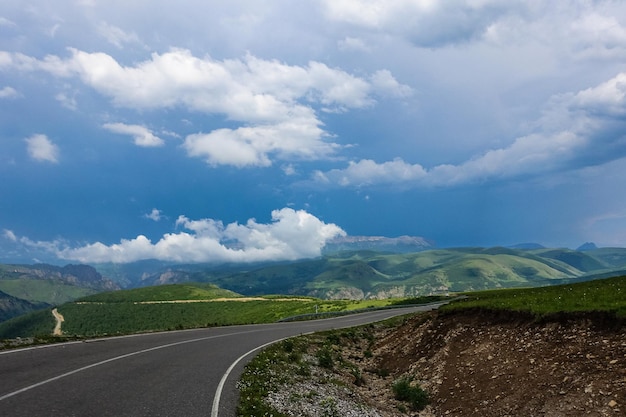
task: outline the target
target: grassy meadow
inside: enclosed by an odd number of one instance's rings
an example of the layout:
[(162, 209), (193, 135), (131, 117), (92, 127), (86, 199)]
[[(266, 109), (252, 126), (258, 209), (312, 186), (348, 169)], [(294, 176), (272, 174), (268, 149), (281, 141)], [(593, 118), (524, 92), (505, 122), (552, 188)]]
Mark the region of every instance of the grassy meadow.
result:
[(363, 300), (359, 301), (345, 300), (321, 300), (313, 298), (296, 298), (272, 296), (247, 298), (239, 296), (234, 298), (200, 299), (161, 301), (152, 300), (146, 301), (120, 301), (112, 302), (90, 301), (79, 301), (65, 304), (57, 309), (64, 317), (63, 332), (68, 335), (91, 336), (110, 334), (124, 334), (141, 332), (175, 330), (230, 325), (269, 323), (296, 316), (347, 312), (369, 308), (381, 308), (404, 302), (401, 300)]
[(220, 288), (214, 284), (202, 283), (191, 283), (187, 284), (177, 284), (147, 287), (100, 293), (78, 299), (79, 302), (120, 303), (135, 302), (168, 301), (187, 300), (209, 300), (221, 298), (236, 298), (242, 296), (234, 292)]
[[(236, 293), (205, 283), (186, 283), (151, 287), (102, 293), (89, 296), (59, 306), (58, 311), (64, 318), (62, 329), (64, 336), (86, 337), (184, 329), (230, 325), (268, 323), (296, 316), (315, 317), (316, 313), (321, 316), (371, 308), (381, 308), (409, 303), (422, 303), (434, 300), (430, 298), (374, 300), (322, 300), (310, 297), (296, 297), (277, 295), (258, 297), (244, 297)], [(0, 324), (0, 339), (50, 334), (55, 326), (50, 309), (27, 316), (19, 317)]]
[(615, 313), (617, 317), (626, 318), (626, 276), (589, 281), (579, 283), (564, 285), (522, 289), (508, 289), (474, 292), (465, 294), (468, 298), (454, 302), (444, 307), (444, 311), (472, 308), (499, 309), (527, 312), (537, 316), (541, 316), (563, 312), (586, 312), (599, 311)]

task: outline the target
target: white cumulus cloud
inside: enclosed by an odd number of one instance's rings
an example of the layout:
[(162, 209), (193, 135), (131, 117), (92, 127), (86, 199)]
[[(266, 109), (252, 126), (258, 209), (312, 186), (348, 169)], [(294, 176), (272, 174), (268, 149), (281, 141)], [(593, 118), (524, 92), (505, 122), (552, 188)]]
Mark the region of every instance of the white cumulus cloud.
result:
[(351, 161), (346, 169), (337, 169), (324, 173), (319, 171), (315, 174), (315, 178), (319, 181), (327, 183), (330, 182), (343, 186), (364, 186), (382, 183), (411, 182), (420, 180), (427, 176), (426, 170), (418, 164), (413, 165), (405, 162), (401, 158), (397, 158), (392, 161), (385, 162), (379, 164), (372, 160), (368, 159), (361, 160), (357, 162)]
[(30, 157), (38, 161), (45, 161), (53, 163), (58, 163), (59, 153), (59, 149), (46, 135), (40, 134), (37, 134), (25, 139), (27, 146), (27, 150)]
[(6, 229), (3, 232), (5, 238), (6, 238), (14, 242), (17, 242), (18, 239), (14, 232), (10, 230)]
[(315, 159), (331, 155), (338, 145), (319, 140), (325, 133), (313, 120), (292, 120), (272, 125), (263, 125), (230, 129), (219, 129), (206, 134), (195, 134), (187, 136), (183, 144), (184, 148), (190, 156), (203, 157), (210, 165), (231, 165), (240, 167), (249, 166), (271, 166), (271, 155), (277, 155), (281, 160), (294, 157), (304, 159)]
[(87, 263), (109, 262), (124, 263), (147, 259), (155, 259), (180, 262), (245, 262), (283, 260), (290, 260), (320, 256), (322, 248), (329, 239), (346, 233), (338, 226), (331, 223), (326, 223), (306, 211), (285, 208), (272, 211), (271, 223), (264, 224), (250, 218), (245, 224), (233, 223), (225, 225), (220, 221), (212, 219), (191, 220), (181, 215), (176, 222), (177, 227), (183, 227), (183, 231), (165, 234), (155, 243), (142, 234), (132, 239), (123, 239), (118, 243), (110, 245), (97, 242), (78, 247), (63, 246), (60, 242), (34, 242), (24, 238), (18, 238), (11, 232), (5, 231), (5, 236), (29, 245), (52, 251), (60, 258)]
[(19, 93), (13, 88), (8, 86), (1, 89), (0, 90), (0, 98), (14, 98), (19, 96)]
[(402, 184), (416, 186), (448, 186), (522, 176), (535, 176), (559, 170), (577, 169), (606, 163), (626, 156), (626, 141), (623, 134), (626, 124), (622, 118), (626, 113), (626, 73), (621, 73), (613, 78), (597, 86), (573, 93), (556, 96), (542, 118), (537, 123), (540, 131), (516, 138), (506, 147), (489, 150), (458, 165), (444, 164), (426, 168), (419, 164), (410, 164), (399, 158), (392, 161), (378, 163), (370, 159), (350, 162), (346, 168), (314, 172), (313, 179), (322, 184), (358, 187), (381, 184)]
[(156, 147), (163, 146), (165, 142), (160, 138), (156, 136), (146, 127), (139, 125), (129, 125), (121, 123), (108, 123), (103, 125), (103, 128), (114, 133), (129, 135), (133, 137), (135, 145), (142, 147)]
[[(21, 54), (0, 52), (0, 68), (13, 68), (23, 71), (45, 71), (57, 77), (77, 77), (85, 84), (111, 99), (115, 105), (136, 109), (162, 109), (182, 106), (188, 110), (222, 115), (231, 120), (241, 123), (242, 127), (218, 129), (207, 133), (201, 132), (187, 137), (184, 146), (190, 156), (202, 157), (211, 165), (258, 166), (269, 166), (274, 158), (298, 157), (308, 159), (324, 159), (336, 151), (337, 145), (326, 141), (331, 135), (323, 130), (317, 111), (340, 112), (372, 106), (376, 103), (376, 97), (405, 97), (411, 94), (411, 88), (398, 82), (388, 70), (381, 70), (368, 77), (359, 77), (315, 61), (303, 66), (290, 65), (274, 60), (264, 60), (248, 54), (241, 59), (216, 60), (208, 56), (196, 57), (189, 50), (175, 49), (163, 54), (153, 53), (150, 59), (125, 67), (110, 55), (69, 49), (71, 55), (68, 59), (50, 55), (41, 60)], [(112, 123), (103, 126), (113, 132), (133, 135), (138, 146), (160, 146), (163, 142), (143, 126)]]
[(153, 208), (151, 212), (144, 215), (145, 218), (158, 222), (164, 218), (164, 217), (161, 211), (155, 208)]
[(24, 71), (43, 70), (60, 77), (78, 76), (86, 84), (112, 99), (117, 105), (134, 108), (167, 108), (182, 104), (191, 110), (224, 114), (231, 119), (248, 122), (278, 122), (287, 120), (295, 116), (314, 116), (314, 111), (306, 103), (320, 103), (327, 106), (342, 108), (356, 108), (370, 106), (373, 102), (371, 86), (367, 80), (312, 60), (307, 66), (292, 66), (273, 60), (264, 60), (248, 55), (242, 59), (216, 60), (209, 57), (195, 57), (189, 50), (175, 49), (163, 54), (152, 53), (150, 60), (140, 62), (132, 66), (123, 66), (110, 55), (103, 53), (91, 53), (70, 48), (71, 57), (66, 59), (51, 54), (41, 60), (21, 54), (2, 52), (0, 56), (0, 67), (13, 67)]

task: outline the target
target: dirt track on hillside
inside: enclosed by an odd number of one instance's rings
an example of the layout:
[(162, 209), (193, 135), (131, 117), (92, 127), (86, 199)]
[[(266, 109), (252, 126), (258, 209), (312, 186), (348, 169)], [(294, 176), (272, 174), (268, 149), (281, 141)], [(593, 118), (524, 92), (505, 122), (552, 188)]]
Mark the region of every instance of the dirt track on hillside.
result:
[(430, 393), (431, 404), (425, 411), (408, 415), (498, 417), (507, 416), (626, 416), (626, 327), (605, 314), (554, 317), (539, 324), (524, 315), (477, 312), (444, 316), (435, 314), (412, 318), (395, 330), (383, 329), (373, 350), (373, 357), (363, 361), (362, 369), (386, 370), (390, 375), (384, 379), (370, 373), (366, 382), (359, 390), (363, 396), (389, 412), (384, 415), (407, 415), (397, 412), (396, 404), (389, 389), (391, 381), (403, 375), (409, 375)]
[(224, 298), (204, 299), (194, 300), (196, 299), (186, 300), (176, 300), (154, 301), (145, 301), (135, 302), (135, 304), (174, 304), (197, 303), (225, 302), (239, 302), (262, 301), (312, 301), (312, 299), (302, 298), (276, 298), (254, 297), (234, 297), (232, 298)]
[(55, 326), (53, 331), (53, 335), (56, 336), (60, 336), (63, 334), (62, 331), (62, 323), (64, 322), (64, 318), (58, 311), (55, 307), (52, 311), (52, 315), (54, 316), (55, 320)]

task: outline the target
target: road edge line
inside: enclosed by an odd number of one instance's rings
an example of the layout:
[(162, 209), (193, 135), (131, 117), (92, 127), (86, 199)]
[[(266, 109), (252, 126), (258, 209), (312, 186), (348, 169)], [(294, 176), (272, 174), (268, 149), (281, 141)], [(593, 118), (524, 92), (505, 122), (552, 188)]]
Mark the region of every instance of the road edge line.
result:
[[(219, 413), (219, 406), (223, 389), (226, 382), (232, 371), (237, 365), (239, 362), (256, 351), (264, 348), (271, 345), (279, 342), (296, 336), (289, 336), (287, 337), (281, 338), (271, 341), (259, 346), (254, 348), (246, 353), (242, 355), (231, 364), (222, 377), (217, 387), (213, 401), (210, 417), (218, 417)], [(307, 332), (300, 335), (305, 335), (315, 333), (313, 332)]]

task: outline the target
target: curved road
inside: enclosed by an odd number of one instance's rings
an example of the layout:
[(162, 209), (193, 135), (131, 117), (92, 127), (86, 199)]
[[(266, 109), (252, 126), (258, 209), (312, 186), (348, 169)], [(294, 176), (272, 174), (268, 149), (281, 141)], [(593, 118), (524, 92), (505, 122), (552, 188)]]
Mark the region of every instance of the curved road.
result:
[(433, 304), (426, 306), (384, 310), (315, 321), (224, 327), (137, 335), (67, 343), (0, 352), (0, 416), (191, 416), (234, 417), (238, 394), (235, 384), (246, 362), (250, 360), (260, 347), (284, 338), (316, 331), (354, 326), (382, 320), (397, 315), (438, 308), (441, 304)]

